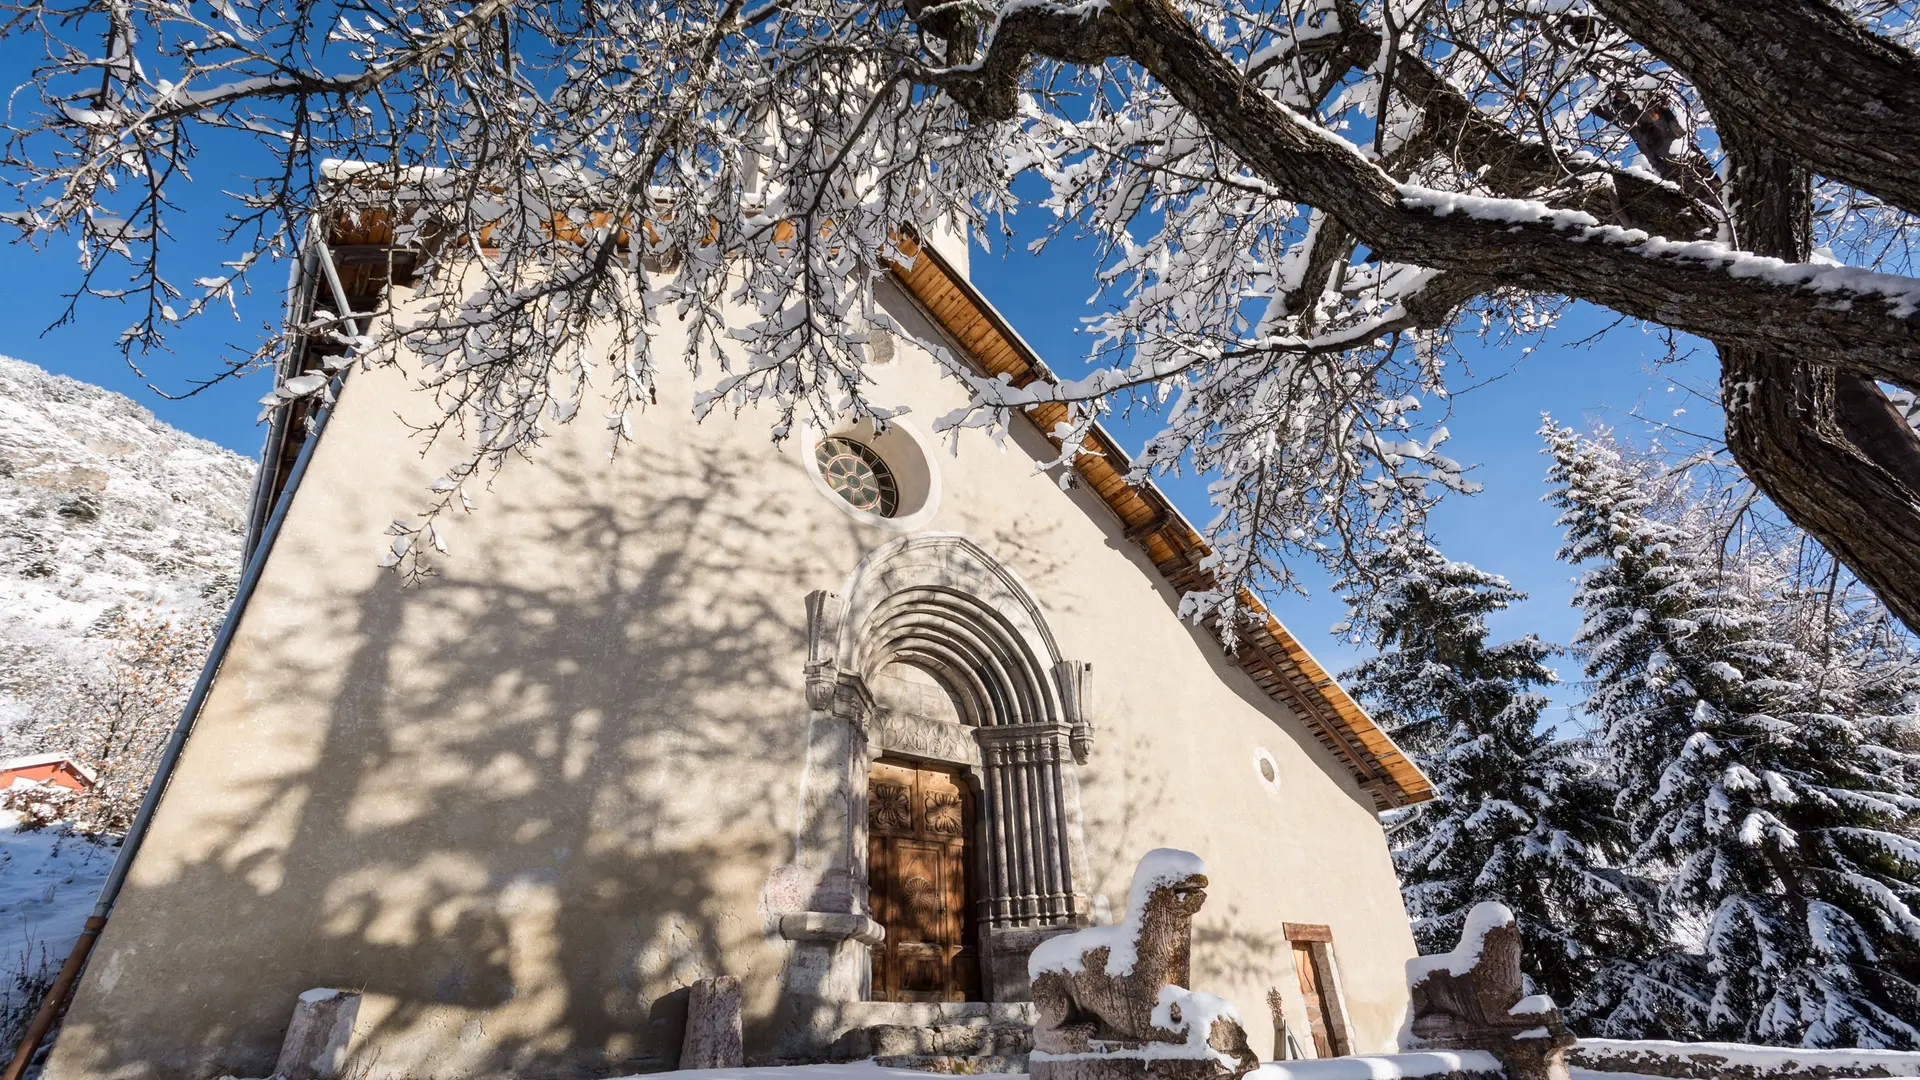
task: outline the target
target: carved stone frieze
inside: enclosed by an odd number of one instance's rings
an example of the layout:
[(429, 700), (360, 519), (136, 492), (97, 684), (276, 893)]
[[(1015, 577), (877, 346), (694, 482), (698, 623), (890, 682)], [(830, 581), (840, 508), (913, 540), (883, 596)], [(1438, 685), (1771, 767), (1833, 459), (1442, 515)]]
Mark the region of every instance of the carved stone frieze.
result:
[(914, 757), (959, 764), (981, 765), (981, 754), (971, 729), (961, 724), (918, 716), (896, 710), (878, 709), (870, 723), (870, 743), (877, 751), (898, 753)]

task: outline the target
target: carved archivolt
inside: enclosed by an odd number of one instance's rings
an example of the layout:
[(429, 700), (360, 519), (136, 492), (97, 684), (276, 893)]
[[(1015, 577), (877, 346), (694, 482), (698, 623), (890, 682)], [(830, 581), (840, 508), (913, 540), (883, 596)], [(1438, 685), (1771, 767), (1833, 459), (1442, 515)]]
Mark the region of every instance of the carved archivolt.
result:
[[(973, 766), (980, 783), (985, 853), (979, 917), (987, 927), (1046, 926), (1083, 919), (1088, 906), (1076, 763), (1086, 761), (1093, 735), (1087, 705), (1089, 665), (1063, 660), (1030, 591), (1018, 577), (965, 536), (935, 533), (896, 540), (874, 551), (857, 567), (841, 592), (809, 596), (808, 704), (815, 712), (840, 718), (860, 731), (873, 753), (890, 751)], [(889, 664), (908, 664), (930, 674), (948, 690), (963, 720), (956, 724), (875, 709), (867, 684)], [(872, 814), (885, 794), (875, 790)], [(958, 804), (949, 811), (958, 828)]]

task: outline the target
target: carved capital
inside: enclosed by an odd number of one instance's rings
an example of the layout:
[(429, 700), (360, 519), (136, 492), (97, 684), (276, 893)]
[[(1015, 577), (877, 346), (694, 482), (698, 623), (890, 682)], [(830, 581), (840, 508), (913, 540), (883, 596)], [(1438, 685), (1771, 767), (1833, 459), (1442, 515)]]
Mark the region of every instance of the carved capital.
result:
[(837, 666), (830, 661), (810, 661), (805, 666), (805, 692), (809, 708), (817, 712), (827, 712), (833, 705), (839, 681)]
[(875, 703), (863, 680), (853, 673), (841, 671), (837, 673), (831, 698), (831, 713), (835, 718), (847, 723), (864, 738), (867, 734), (868, 722), (874, 711)]
[(1093, 732), (1090, 716), (1091, 710), (1090, 684), (1091, 678), (1091, 663), (1063, 660), (1054, 664), (1053, 673), (1063, 706), (1064, 718), (1069, 726), (1072, 756), (1077, 764), (1086, 764), (1091, 751)]

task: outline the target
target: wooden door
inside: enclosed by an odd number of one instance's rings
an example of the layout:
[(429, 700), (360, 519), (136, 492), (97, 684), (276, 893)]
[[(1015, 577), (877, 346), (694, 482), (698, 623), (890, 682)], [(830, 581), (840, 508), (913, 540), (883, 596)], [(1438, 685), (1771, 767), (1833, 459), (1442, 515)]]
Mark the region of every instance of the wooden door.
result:
[(978, 1001), (978, 960), (973, 944), (968, 886), (967, 844), (972, 822), (971, 796), (956, 771), (938, 766), (881, 761), (871, 767), (869, 789), (869, 863), (870, 903), (873, 917), (886, 928), (886, 939), (873, 950), (872, 997), (881, 1001)]
[(1287, 923), (1284, 928), (1292, 946), (1293, 961), (1306, 1009), (1312, 1038), (1318, 1059), (1342, 1056), (1351, 1052), (1346, 1028), (1338, 1000), (1338, 982), (1332, 971), (1331, 935), (1328, 927)]

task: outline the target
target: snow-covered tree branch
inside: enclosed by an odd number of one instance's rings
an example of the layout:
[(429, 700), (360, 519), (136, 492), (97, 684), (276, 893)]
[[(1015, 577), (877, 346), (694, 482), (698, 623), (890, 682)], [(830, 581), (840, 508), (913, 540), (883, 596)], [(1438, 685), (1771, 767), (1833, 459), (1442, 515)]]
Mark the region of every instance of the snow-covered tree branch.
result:
[[(1908, 622), (1920, 628), (1920, 441), (1885, 395), (1920, 391), (1920, 285), (1902, 253), (1920, 200), (1920, 70), (1909, 9), (1870, 1), (1606, 0), (1550, 5), (1473, 0), (740, 0), (460, 2), (456, 0), (11, 0), (8, 36), (43, 38), (46, 60), (14, 99), (4, 171), (23, 238), (80, 240), (82, 292), (135, 301), (129, 348), (157, 345), (169, 327), (228, 300), (315, 221), (364, 223), (416, 263), (412, 307), (390, 332), (428, 363), (421, 384), (443, 407), (427, 438), (458, 437), (468, 453), (396, 542), (396, 561), (413, 567), (435, 545), (431, 519), (488, 468), (586, 411), (627, 439), (664, 363), (690, 363), (707, 385), (697, 409), (772, 405), (777, 438), (809, 416), (889, 412), (863, 375), (875, 283), (902, 254), (901, 237), (959, 220), (983, 235), (1023, 202), (1013, 183), (1029, 173), (1046, 181), (1043, 207), (1101, 242), (1094, 376), (1045, 389), (976, 381), (973, 405), (944, 424), (995, 427), (1040, 401), (1069, 401), (1068, 454), (1092, 418), (1135, 399), (1164, 410), (1139, 469), (1214, 468), (1221, 595), (1289, 581), (1293, 558), (1351, 559), (1467, 481), (1437, 450), (1451, 341), (1467, 315), (1492, 335), (1537, 334), (1570, 297), (1712, 340), (1723, 353), (1731, 448), (1759, 486)], [(213, 152), (254, 167), (233, 189), (225, 267), (172, 270), (176, 193)], [(686, 355), (661, 357), (652, 331), (663, 316), (687, 321)], [(391, 342), (360, 341), (366, 362), (392, 356)]]

